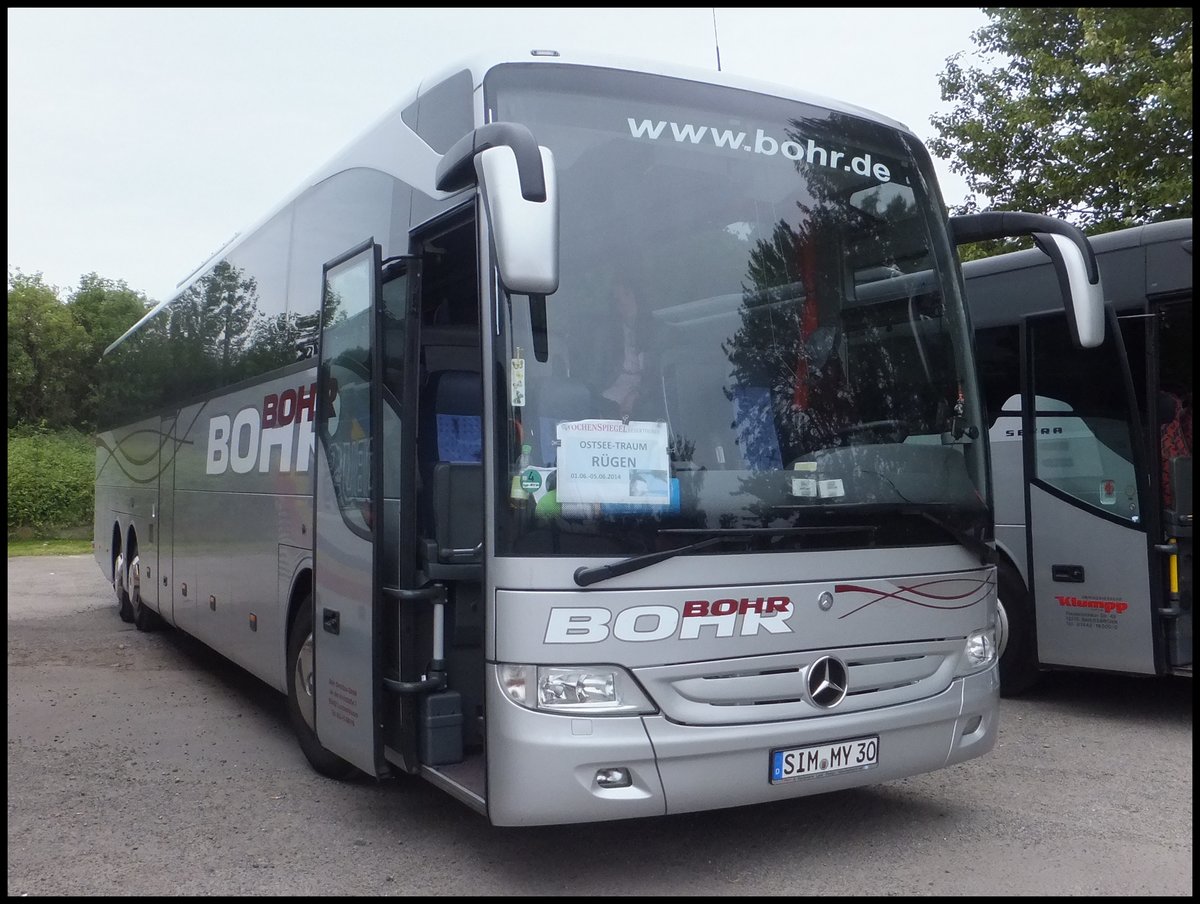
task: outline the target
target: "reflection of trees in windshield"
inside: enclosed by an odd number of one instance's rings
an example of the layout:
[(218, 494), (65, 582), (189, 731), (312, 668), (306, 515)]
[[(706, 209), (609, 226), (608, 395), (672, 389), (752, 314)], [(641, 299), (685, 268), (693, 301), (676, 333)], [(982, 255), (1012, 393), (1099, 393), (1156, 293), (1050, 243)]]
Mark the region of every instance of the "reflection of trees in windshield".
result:
[(841, 302), (837, 267), (828, 264), (836, 259), (835, 231), (828, 211), (818, 210), (796, 229), (781, 219), (769, 240), (759, 240), (750, 255), (737, 332), (723, 346), (732, 368), (732, 385), (725, 390), (736, 411), (735, 428), (744, 459), (755, 469), (778, 468), (804, 451), (833, 445), (839, 430), (849, 422), (852, 403), (837, 345), (840, 338), (836, 317)]
[[(858, 177), (833, 168), (794, 163), (805, 189), (794, 216), (779, 218), (768, 236), (756, 240), (747, 257), (737, 331), (721, 345), (731, 369), (725, 392), (735, 411), (732, 426), (748, 475), (738, 481), (747, 501), (741, 515), (725, 514), (722, 526), (736, 526), (740, 517), (764, 525), (777, 524), (784, 492), (776, 472), (813, 453), (864, 443), (899, 442), (911, 432), (934, 432), (945, 418), (955, 384), (952, 341), (936, 280), (931, 279), (929, 240), (906, 165), (888, 159), (888, 168), (901, 182)], [(872, 457), (872, 470), (882, 483), (861, 498), (850, 499), (848, 482), (835, 495), (815, 497), (826, 503), (901, 498), (884, 481), (890, 459)], [(799, 144), (801, 134), (814, 134), (814, 125), (793, 121), (789, 137)], [(926, 273), (922, 289), (904, 275)], [(864, 421), (874, 424), (871, 430), (856, 430)]]
[(739, 329), (721, 345), (731, 367), (730, 384), (724, 391), (734, 408), (733, 428), (743, 461), (752, 474), (738, 481), (744, 498), (740, 513), (725, 512), (718, 518), (722, 527), (730, 528), (750, 523), (766, 526), (778, 523), (780, 494), (779, 472), (804, 452), (831, 446), (851, 419), (852, 401), (839, 354), (835, 314), (840, 307), (839, 268), (828, 264), (836, 259), (836, 219), (829, 210), (802, 211), (801, 225), (794, 227), (781, 218), (768, 239), (759, 239), (750, 251), (739, 314)]
[[(722, 347), (732, 367), (731, 384), (725, 390), (737, 413), (733, 427), (750, 470), (777, 468), (807, 452), (879, 437), (849, 433), (848, 428), (859, 422), (900, 421), (898, 432), (928, 429), (943, 413), (952, 389), (953, 356), (936, 281), (928, 280), (921, 291), (897, 278), (915, 271), (930, 272), (929, 241), (910, 182), (916, 178), (907, 164), (889, 159), (886, 165), (895, 182), (795, 161), (808, 199), (796, 202), (795, 225), (781, 217), (768, 238), (758, 239), (749, 254), (743, 286), (739, 329)], [(835, 116), (822, 124), (793, 120), (788, 137), (796, 143), (844, 117)], [(852, 134), (848, 119), (841, 134)], [(869, 284), (872, 292), (864, 296), (860, 290)]]
[[(851, 517), (839, 503), (893, 504), (917, 493), (887, 478), (942, 448), (899, 450), (899, 431), (848, 431), (860, 421), (897, 420), (932, 396), (915, 345), (904, 275), (924, 273), (925, 295), (937, 295), (930, 250), (938, 215), (924, 189), (927, 160), (902, 132), (858, 117), (772, 103), (731, 111), (705, 97), (680, 92), (678, 109), (664, 107), (653, 116), (666, 124), (657, 140), (627, 135), (621, 109), (616, 132), (598, 125), (607, 97), (592, 105), (577, 102), (595, 89), (589, 82), (558, 111), (573, 125), (560, 124), (546, 104), (508, 101), (504, 112), (529, 114), (560, 161), (563, 201), (562, 284), (550, 312), (551, 360), (542, 370), (530, 362), (530, 412), (567, 417), (602, 417), (600, 405), (549, 398), (545, 388), (576, 380), (599, 395), (609, 383), (588, 379), (590, 362), (612, 317), (611, 288), (617, 279), (630, 281), (653, 318), (646, 361), (656, 388), (644, 418), (664, 418), (669, 426), (671, 471), (679, 486), (678, 508), (658, 514), (573, 510), (562, 518), (502, 519), (504, 539), (530, 543), (544, 529), (578, 532), (581, 537), (613, 530), (613, 540), (625, 548), (658, 523), (675, 527), (773, 527), (793, 524), (796, 509), (814, 502), (820, 517)], [(794, 463), (821, 461), (841, 488), (799, 490)], [(928, 360), (954, 370), (950, 329), (942, 328), (939, 348), (926, 348)], [(744, 144), (718, 141), (697, 129), (733, 126), (747, 135)], [(513, 345), (527, 345), (528, 325), (524, 311), (513, 306)], [(747, 123), (762, 124), (773, 140), (756, 143)], [(697, 130), (684, 134), (674, 123), (694, 123)], [(870, 479), (850, 480), (868, 466)], [(526, 428), (541, 428), (530, 414)]]

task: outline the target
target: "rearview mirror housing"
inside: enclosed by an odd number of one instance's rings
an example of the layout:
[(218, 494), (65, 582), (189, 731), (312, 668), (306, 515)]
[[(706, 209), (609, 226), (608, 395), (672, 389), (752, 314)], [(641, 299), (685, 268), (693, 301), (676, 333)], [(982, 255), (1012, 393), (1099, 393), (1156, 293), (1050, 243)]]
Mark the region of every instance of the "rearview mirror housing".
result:
[(1065, 221), (1038, 214), (993, 211), (952, 217), (949, 222), (953, 241), (958, 245), (981, 241), (1025, 235), (1031, 235), (1037, 247), (1051, 258), (1058, 278), (1073, 340), (1080, 347), (1093, 348), (1103, 344), (1105, 331), (1105, 315), (1102, 284), (1093, 248), (1082, 231)]
[(538, 147), (545, 184), (545, 201), (530, 201), (522, 194), (516, 157), (511, 147), (499, 146), (483, 150), (476, 156), (475, 164), (496, 257), (501, 283), (509, 293), (550, 296), (558, 289), (558, 234), (559, 226), (555, 167), (552, 153), (544, 147)]
[(438, 165), (435, 186), (442, 191), (456, 191), (474, 182), (479, 186), (490, 231), (501, 283), (508, 293), (543, 297), (557, 291), (559, 279), (559, 219), (555, 166), (552, 153), (546, 148), (538, 146), (528, 128), (517, 123), (494, 122), (473, 130), (449, 149)]

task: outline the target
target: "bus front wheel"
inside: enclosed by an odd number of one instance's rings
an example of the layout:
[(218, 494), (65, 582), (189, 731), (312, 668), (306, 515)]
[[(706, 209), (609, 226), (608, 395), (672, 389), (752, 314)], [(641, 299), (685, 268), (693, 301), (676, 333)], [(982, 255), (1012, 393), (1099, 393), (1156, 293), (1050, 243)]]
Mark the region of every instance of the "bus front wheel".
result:
[(1036, 626), (1032, 602), (1023, 582), (1013, 567), (1003, 562), (998, 567), (998, 598), (997, 603), (999, 660), (1001, 696), (1014, 697), (1032, 690), (1039, 680), (1040, 672), (1037, 659)]
[(113, 565), (113, 588), (118, 607), (119, 616), (122, 621), (129, 623), (134, 622), (134, 613), (127, 589), (125, 560), (123, 554), (118, 551), (114, 558)]
[(288, 649), (287, 708), (290, 722), (303, 752), (312, 767), (320, 774), (333, 779), (346, 779), (354, 770), (354, 766), (322, 746), (315, 731), (315, 689), (312, 597), (311, 591), (300, 604), (288, 636)]
[(127, 577), (128, 595), (130, 601), (132, 614), (131, 620), (139, 631), (149, 632), (159, 628), (159, 617), (143, 600), (141, 590), (141, 578), (140, 559), (135, 547), (129, 564)]

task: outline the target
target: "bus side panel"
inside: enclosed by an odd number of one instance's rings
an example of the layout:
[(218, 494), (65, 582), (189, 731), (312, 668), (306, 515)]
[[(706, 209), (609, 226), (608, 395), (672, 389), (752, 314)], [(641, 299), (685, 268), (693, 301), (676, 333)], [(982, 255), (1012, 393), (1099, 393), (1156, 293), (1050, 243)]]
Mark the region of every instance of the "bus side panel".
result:
[(162, 441), (159, 456), (158, 498), (153, 527), (153, 561), (145, 561), (146, 571), (142, 584), (143, 597), (150, 600), (162, 617), (170, 624), (174, 624), (173, 601), (174, 582), (172, 576), (174, 523), (174, 481), (176, 457), (179, 448), (178, 437), (178, 418), (174, 415), (162, 418), (160, 426)]
[[(119, 551), (124, 552), (132, 528), (139, 545), (149, 541), (151, 519), (157, 503), (162, 437), (159, 418), (154, 417), (127, 427), (101, 432), (97, 437), (94, 527), (95, 557), (107, 579), (112, 577), (112, 557)], [(115, 551), (112, 545), (113, 524), (119, 525), (122, 545)]]
[[(1145, 533), (1096, 517), (1034, 486), (1029, 487), (1033, 528), (1033, 588), (1035, 599), (1039, 661), (1048, 665), (1099, 669), (1142, 674), (1156, 674), (1153, 640), (1153, 607), (1148, 580), (1149, 568)], [(1065, 566), (1081, 566), (1083, 582), (1054, 581), (1054, 571), (1063, 572)], [(1078, 538), (1087, 535), (1087, 543), (1080, 543)]]
[(287, 588), (280, 587), (280, 546), (311, 546), (312, 372), (298, 372), (186, 408), (179, 421), (184, 425), (175, 478), (175, 612), (178, 625), (280, 691), (287, 687), (284, 666)]

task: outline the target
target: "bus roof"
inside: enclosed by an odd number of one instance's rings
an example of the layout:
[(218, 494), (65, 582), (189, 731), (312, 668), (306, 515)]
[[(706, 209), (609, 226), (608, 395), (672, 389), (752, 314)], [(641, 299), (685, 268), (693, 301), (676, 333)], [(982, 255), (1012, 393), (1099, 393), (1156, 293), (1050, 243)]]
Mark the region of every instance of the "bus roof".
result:
[[(473, 72), (476, 88), (481, 86), (483, 76), (493, 67), (506, 63), (565, 64), (609, 68), (653, 74), (739, 89), (803, 102), (883, 123), (911, 134), (907, 125), (874, 111), (830, 97), (804, 91), (789, 85), (744, 77), (728, 72), (649, 59), (566, 49), (534, 50), (505, 53), (482, 53), (468, 59), (462, 65), (447, 68), (440, 76), (447, 76), (465, 68)], [(423, 87), (437, 83), (440, 78), (427, 80)]]
[[(1190, 293), (1192, 282), (1192, 221), (1190, 217), (1127, 228), (1089, 237), (1097, 256), (1102, 278), (1105, 301), (1114, 305), (1118, 310), (1144, 307), (1148, 299)], [(1026, 315), (1061, 310), (1060, 292), (1049, 258), (1038, 249), (1029, 249), (964, 263), (962, 268), (973, 327), (977, 329), (1016, 322)]]
[[(734, 88), (803, 102), (881, 123), (913, 135), (908, 126), (868, 109), (787, 86), (716, 71), (653, 60), (556, 49), (482, 52), (437, 71), (406, 90), (395, 104), (364, 132), (354, 137), (344, 148), (249, 228), (241, 231), (197, 267), (169, 293), (166, 304), (183, 293), (223, 258), (304, 191), (341, 171), (358, 166), (386, 167), (376, 150), (384, 144), (371, 139), (381, 133), (397, 129), (402, 111), (427, 90), (464, 71), (471, 72), (473, 88), (478, 91), (487, 72), (499, 65), (510, 63), (593, 66), (645, 73)], [(437, 199), (449, 197), (451, 193), (439, 192), (431, 185), (439, 156), (432, 151), (428, 185), (413, 184)], [(415, 175), (407, 172), (404, 179), (411, 182)]]

